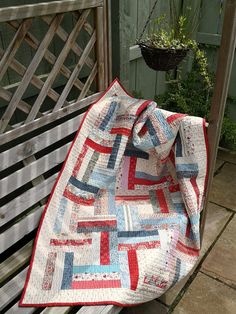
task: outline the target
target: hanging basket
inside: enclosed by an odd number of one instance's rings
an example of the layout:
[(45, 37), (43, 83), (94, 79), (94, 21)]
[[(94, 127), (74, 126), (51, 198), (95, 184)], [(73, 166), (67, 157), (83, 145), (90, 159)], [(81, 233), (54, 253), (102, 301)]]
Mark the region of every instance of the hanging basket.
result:
[(139, 47), (141, 48), (141, 52), (144, 59), (147, 65), (152, 69), (158, 71), (166, 71), (170, 70), (175, 69), (178, 64), (183, 60), (186, 55), (188, 51), (188, 49), (164, 49), (151, 47), (147, 45), (144, 43), (139, 43)]

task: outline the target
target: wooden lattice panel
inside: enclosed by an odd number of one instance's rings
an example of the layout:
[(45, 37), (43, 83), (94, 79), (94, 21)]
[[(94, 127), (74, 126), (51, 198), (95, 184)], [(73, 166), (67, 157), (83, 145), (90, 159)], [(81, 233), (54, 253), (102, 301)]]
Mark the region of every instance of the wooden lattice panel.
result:
[[(11, 38), (4, 49), (0, 48), (0, 100), (6, 105), (1, 108), (0, 134), (30, 122), (50, 112), (54, 112), (95, 92), (104, 88), (104, 84), (96, 82), (105, 80), (99, 76), (104, 74), (104, 69), (100, 66), (105, 63), (102, 59), (104, 52), (103, 29), (102, 24), (101, 7), (75, 10), (68, 12), (51, 13), (49, 4), (47, 11), (52, 14), (39, 14), (21, 19), (10, 19), (3, 22), (5, 28), (10, 29)], [(5, 86), (9, 72), (16, 82), (9, 86)], [(47, 73), (40, 73), (39, 69), (43, 66), (48, 69)], [(34, 97), (27, 98), (27, 94), (33, 89)], [(32, 58), (21, 57), (30, 52)], [(14, 116), (18, 115), (17, 124)], [(87, 1), (97, 3), (102, 1)], [(82, 1), (72, 1), (78, 3)]]

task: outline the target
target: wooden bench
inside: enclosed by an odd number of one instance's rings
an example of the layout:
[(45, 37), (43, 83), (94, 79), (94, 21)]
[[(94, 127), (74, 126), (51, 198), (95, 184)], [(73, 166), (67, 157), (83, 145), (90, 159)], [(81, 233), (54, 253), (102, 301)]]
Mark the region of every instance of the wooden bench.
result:
[[(0, 311), (4, 313), (58, 313), (119, 313), (121, 308), (113, 306), (77, 307), (58, 307), (41, 309), (31, 308), (19, 308), (18, 304), (25, 280), (37, 227), (45, 204), (68, 150), (72, 140), (79, 126), (85, 110), (94, 102), (108, 85), (110, 68), (109, 59), (110, 54), (109, 45), (109, 2), (101, 0), (68, 0), (15, 7), (0, 8), (0, 28), (3, 38), (5, 29), (10, 30), (11, 38), (5, 46), (0, 48), (0, 77), (1, 81), (0, 98), (4, 105), (1, 107), (0, 134), (1, 149), (0, 154), (0, 248), (1, 257), (0, 276), (1, 291), (0, 296)], [(15, 84), (7, 85), (7, 77), (15, 75)], [(37, 73), (39, 66), (49, 69), (48, 73)], [(38, 28), (43, 29), (43, 35)]]

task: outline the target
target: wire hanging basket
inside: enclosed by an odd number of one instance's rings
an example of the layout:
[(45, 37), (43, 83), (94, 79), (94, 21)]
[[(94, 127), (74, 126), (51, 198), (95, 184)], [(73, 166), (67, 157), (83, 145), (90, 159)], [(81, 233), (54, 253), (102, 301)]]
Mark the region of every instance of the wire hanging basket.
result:
[(142, 42), (141, 39), (145, 31), (153, 13), (158, 1), (159, 0), (156, 0), (154, 4), (146, 22), (144, 26), (141, 34), (137, 43), (141, 49), (141, 53), (147, 66), (152, 69), (158, 71), (168, 71), (176, 68), (179, 64), (184, 58), (189, 50), (189, 49), (185, 48), (181, 49), (157, 48), (152, 46), (150, 46), (148, 42)]
[(166, 71), (170, 70), (175, 69), (178, 65), (184, 58), (186, 55), (188, 51), (188, 49), (168, 49), (151, 47), (144, 43), (140, 43), (138, 44), (141, 50), (141, 53), (144, 59), (147, 66), (154, 70), (159, 71)]

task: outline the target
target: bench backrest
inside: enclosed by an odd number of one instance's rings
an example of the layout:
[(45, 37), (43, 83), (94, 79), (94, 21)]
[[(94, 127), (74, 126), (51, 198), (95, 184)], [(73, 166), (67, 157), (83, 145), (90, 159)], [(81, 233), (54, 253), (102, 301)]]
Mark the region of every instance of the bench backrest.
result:
[[(7, 313), (33, 313), (36, 309), (18, 309), (18, 303), (25, 279), (32, 248), (33, 241), (42, 211), (69, 148), (71, 142), (78, 128), (84, 113), (90, 104), (94, 102), (109, 83), (110, 63), (110, 55), (108, 17), (108, 1), (100, 0), (68, 0), (15, 7), (0, 8), (0, 27), (1, 37), (4, 38), (4, 32), (8, 31), (8, 39), (0, 48), (0, 153), (0, 251), (3, 262), (0, 267), (0, 283), (2, 287), (0, 294), (0, 309)], [(57, 309), (57, 313), (68, 313), (69, 308)], [(107, 311), (119, 313), (111, 305)], [(46, 309), (44, 313), (53, 313), (54, 309)], [(88, 307), (80, 310), (90, 314)], [(100, 313), (98, 307), (95, 313)], [(104, 306), (99, 309), (104, 312)]]

